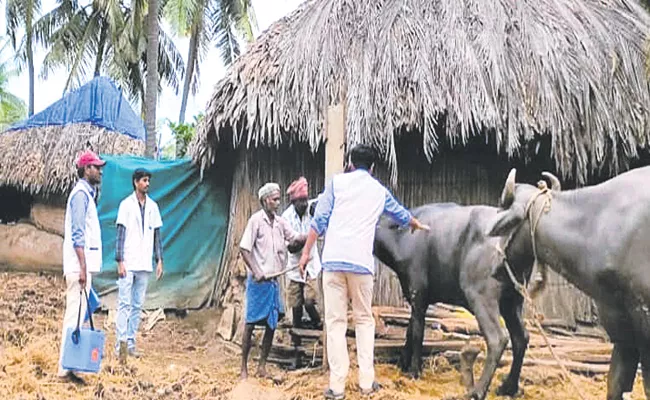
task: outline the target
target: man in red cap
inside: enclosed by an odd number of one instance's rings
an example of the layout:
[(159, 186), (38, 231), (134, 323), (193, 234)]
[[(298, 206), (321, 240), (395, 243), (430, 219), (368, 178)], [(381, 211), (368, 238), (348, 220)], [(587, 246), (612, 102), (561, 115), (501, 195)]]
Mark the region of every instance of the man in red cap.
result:
[(63, 254), (63, 270), (67, 287), (66, 294), (66, 307), (63, 324), (58, 376), (62, 378), (76, 382), (84, 382), (73, 371), (64, 369), (62, 363), (64, 343), (68, 328), (76, 326), (78, 313), (86, 315), (86, 301), (82, 294), (82, 289), (91, 290), (91, 274), (100, 272), (102, 264), (102, 246), (100, 225), (96, 205), (96, 198), (97, 188), (101, 181), (102, 169), (106, 162), (102, 160), (92, 151), (85, 151), (78, 159), (76, 165), (79, 179), (73, 188), (68, 198), (66, 207), (64, 229)]
[[(314, 328), (318, 328), (321, 322), (320, 316), (316, 308), (316, 302), (318, 291), (317, 279), (321, 271), (321, 263), (316, 247), (313, 247), (305, 279), (297, 268), (300, 260), (300, 252), (303, 242), (296, 246), (288, 245), (289, 255), (287, 262), (287, 269), (296, 268), (286, 273), (289, 282), (287, 287), (288, 295), (288, 304), (292, 309), (293, 327), (302, 328), (303, 305), (307, 312)], [(308, 194), (308, 182), (303, 176), (291, 183), (287, 191), (291, 204), (282, 215), (296, 232), (306, 234), (310, 231), (311, 217), (307, 211), (309, 205)]]

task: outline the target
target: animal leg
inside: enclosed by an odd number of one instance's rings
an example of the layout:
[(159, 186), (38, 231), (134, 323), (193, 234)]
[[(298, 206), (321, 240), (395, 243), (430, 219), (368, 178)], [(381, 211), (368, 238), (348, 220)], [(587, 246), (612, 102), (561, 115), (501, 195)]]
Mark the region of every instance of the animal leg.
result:
[(474, 388), (474, 377), (473, 368), (477, 357), (480, 352), (480, 349), (474, 346), (472, 346), (468, 343), (469, 344), (465, 345), (461, 351), (460, 358), (460, 363), (461, 383), (468, 393)]
[(428, 304), (423, 300), (421, 295), (416, 294), (412, 303), (412, 313), (409, 326), (413, 327), (411, 331), (411, 347), (412, 351), (410, 365), (409, 374), (414, 378), (419, 378), (421, 371), (421, 362), (425, 323), (425, 317)]
[(519, 389), (519, 380), (524, 357), (529, 341), (529, 334), (524, 325), (522, 312), (523, 298), (519, 295), (515, 295), (501, 299), (500, 304), (501, 314), (505, 320), (506, 328), (508, 329), (512, 346), (513, 358), (513, 362), (508, 376), (503, 383), (497, 390), (497, 394), (501, 396), (515, 396)]
[[(624, 344), (620, 342), (616, 342), (613, 348), (608, 375), (608, 383), (607, 400), (619, 400), (623, 399), (623, 393), (630, 392), (632, 389), (637, 368), (639, 361), (639, 352), (637, 348), (633, 346)], [(646, 379), (646, 371), (644, 368), (644, 381), (646, 392), (646, 397), (648, 397), (648, 383), (650, 383), (650, 375)]]
[(474, 301), (470, 300), (476, 318), (487, 344), (487, 352), (483, 370), (479, 382), (469, 394), (468, 392), (468, 397), (475, 400), (483, 400), (487, 393), (491, 381), (503, 352), (509, 340), (499, 325), (499, 307), (496, 298), (492, 298), (482, 295), (478, 295)]
[(412, 334), (413, 324), (410, 320), (407, 330), (405, 344), (401, 352), (400, 361), (399, 365), (403, 372), (407, 372), (409, 368), (412, 351)]

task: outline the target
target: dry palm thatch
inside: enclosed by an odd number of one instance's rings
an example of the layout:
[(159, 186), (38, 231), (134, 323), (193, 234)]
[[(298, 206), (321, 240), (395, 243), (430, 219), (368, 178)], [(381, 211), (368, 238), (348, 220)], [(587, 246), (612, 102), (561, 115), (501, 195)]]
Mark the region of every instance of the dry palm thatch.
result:
[(75, 165), (76, 157), (83, 151), (89, 148), (98, 153), (107, 154), (127, 154), (142, 155), (144, 151), (144, 142), (130, 137), (126, 135), (87, 123), (57, 125), (5, 132), (0, 135), (0, 185), (9, 185), (34, 194), (62, 194), (69, 190), (78, 177)]
[(522, 145), (538, 135), (551, 135), (552, 156), (560, 173), (582, 182), (589, 173), (605, 167), (615, 173), (649, 143), (650, 93), (645, 70), (645, 52), (650, 16), (635, 0), (396, 0), (313, 0), (302, 5), (300, 9), (271, 26), (245, 53), (218, 84), (189, 153), (203, 169), (214, 162), (215, 147), (230, 134), (235, 146), (276, 146), (290, 139), (309, 143), (314, 152), (323, 141), (325, 109), (345, 97), (347, 145), (362, 142), (374, 145), (391, 167), (393, 181), (396, 177), (395, 135), (399, 132), (422, 132), (424, 150), (430, 162), (439, 145), (441, 132), (452, 145), (464, 145), (472, 135), (487, 134), (494, 138), (498, 150), (513, 156), (521, 155)]

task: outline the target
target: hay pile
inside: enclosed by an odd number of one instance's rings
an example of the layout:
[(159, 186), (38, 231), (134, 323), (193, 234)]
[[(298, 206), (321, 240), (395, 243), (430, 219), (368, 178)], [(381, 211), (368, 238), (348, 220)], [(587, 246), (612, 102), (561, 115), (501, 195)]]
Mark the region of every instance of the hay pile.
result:
[(0, 135), (0, 183), (16, 187), (33, 194), (37, 193), (60, 194), (66, 192), (77, 179), (74, 161), (80, 152), (89, 148), (98, 153), (109, 154), (129, 154), (140, 155), (144, 154), (144, 142), (116, 132), (87, 123), (81, 123), (62, 126), (51, 126), (5, 132)]
[[(5, 287), (0, 292), (0, 398), (17, 399), (78, 400), (91, 398), (108, 400), (129, 399), (188, 399), (222, 400), (241, 399), (266, 400), (297, 400), (320, 399), (328, 378), (317, 369), (286, 372), (269, 364), (269, 370), (274, 380), (251, 378), (245, 383), (238, 382), (239, 347), (218, 340), (216, 336), (218, 313), (212, 309), (192, 312), (184, 319), (170, 317), (158, 323), (150, 332), (140, 332), (137, 338), (139, 347), (145, 355), (142, 359), (130, 359), (127, 367), (119, 366), (112, 350), (115, 342), (113, 326), (104, 326), (104, 315), (95, 315), (96, 326), (103, 327), (108, 336), (101, 374), (86, 376), (86, 386), (60, 382), (56, 377), (63, 303), (63, 279), (48, 275), (1, 273), (0, 278)], [(426, 360), (422, 379), (415, 381), (403, 376), (394, 365), (376, 365), (377, 380), (385, 387), (374, 400), (440, 399), (463, 394), (458, 373), (443, 356)], [(524, 367), (521, 382), (524, 393), (521, 399), (579, 399), (572, 389), (561, 382), (557, 369)], [(605, 376), (594, 377), (576, 376), (586, 398), (603, 399), (606, 391)], [(348, 388), (348, 399), (359, 399), (355, 357), (352, 353), (352, 365)], [(636, 382), (633, 399), (644, 399), (640, 376)], [(491, 391), (502, 381), (507, 370), (500, 367)], [(258, 348), (254, 348), (250, 365), (252, 373), (257, 366)], [(500, 399), (490, 393), (488, 400)], [(477, 365), (475, 373), (479, 374), (481, 365)]]

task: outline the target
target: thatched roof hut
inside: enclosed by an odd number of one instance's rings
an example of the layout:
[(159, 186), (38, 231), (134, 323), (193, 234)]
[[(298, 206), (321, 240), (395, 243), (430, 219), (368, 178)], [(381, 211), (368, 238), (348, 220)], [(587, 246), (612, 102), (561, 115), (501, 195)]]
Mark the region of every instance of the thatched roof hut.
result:
[(0, 135), (0, 186), (10, 186), (32, 194), (49, 195), (63, 195), (77, 179), (74, 163), (76, 158), (81, 151), (90, 148), (99, 153), (143, 155), (145, 132), (143, 122), (135, 113), (116, 85), (107, 78), (98, 77), (64, 97), (41, 112), (11, 127)]
[[(551, 170), (577, 186), (605, 178), (628, 168), (646, 151), (650, 137), (650, 87), (646, 78), (646, 46), (650, 25), (650, 15), (634, 0), (529, 0), (502, 2), (475, 0), (377, 0), (373, 1), (313, 0), (271, 26), (228, 70), (227, 76), (218, 83), (189, 152), (203, 170), (222, 160), (222, 152), (237, 149), (241, 161), (234, 165), (230, 228), (225, 271), (239, 271), (236, 247), (249, 214), (259, 207), (253, 191), (266, 180), (273, 180), (285, 187), (300, 174), (308, 177), (312, 196), (323, 188), (328, 106), (344, 104), (346, 146), (363, 141), (374, 146), (386, 161), (376, 175), (391, 185), (398, 198), (410, 207), (429, 202), (453, 201), (463, 204), (496, 204), (508, 169), (514, 164), (537, 179), (541, 169)], [(590, 300), (555, 275), (540, 307), (547, 317), (592, 320), (594, 309)], [(403, 300), (397, 279), (383, 267), (378, 269), (374, 303), (398, 305)], [(228, 275), (219, 281), (226, 300), (230, 295)]]
[(78, 154), (88, 148), (102, 154), (128, 154), (143, 155), (145, 132), (143, 121), (137, 116), (116, 85), (107, 78), (99, 77), (67, 95), (44, 110), (0, 133), (0, 200), (4, 206), (0, 209), (0, 242), (10, 244), (0, 247), (0, 267), (22, 270), (61, 270), (65, 204), (69, 190), (78, 178), (75, 163)]
[(635, 0), (586, 0), (494, 2), (490, 1), (411, 0), (391, 1), (312, 0), (303, 4), (298, 10), (272, 25), (236, 63), (217, 86), (191, 152), (203, 168), (214, 162), (215, 147), (225, 139), (247, 146), (276, 146), (289, 141), (306, 142), (315, 152), (323, 141), (325, 108), (346, 98), (346, 142), (365, 142), (376, 146), (390, 166), (394, 182), (397, 171), (395, 137), (415, 131), (423, 133), (422, 148), (430, 161), (435, 155), (443, 135), (453, 144), (465, 144), (474, 134), (491, 136), (494, 149), (510, 156), (524, 156), (523, 144), (546, 135), (553, 141), (550, 153), (561, 176), (585, 183), (591, 173), (604, 169), (614, 174), (626, 168), (629, 159), (636, 157), (638, 148), (646, 147), (650, 133), (650, 93), (645, 68), (647, 35), (650, 24), (648, 15)]

